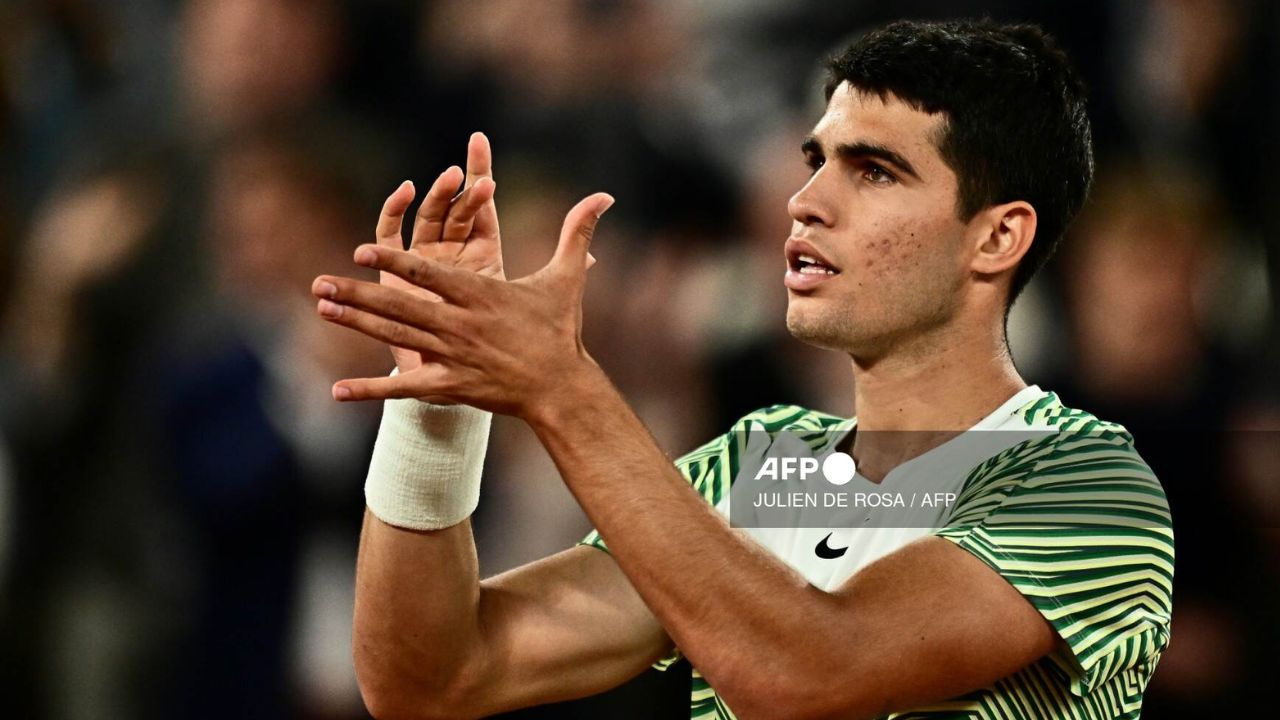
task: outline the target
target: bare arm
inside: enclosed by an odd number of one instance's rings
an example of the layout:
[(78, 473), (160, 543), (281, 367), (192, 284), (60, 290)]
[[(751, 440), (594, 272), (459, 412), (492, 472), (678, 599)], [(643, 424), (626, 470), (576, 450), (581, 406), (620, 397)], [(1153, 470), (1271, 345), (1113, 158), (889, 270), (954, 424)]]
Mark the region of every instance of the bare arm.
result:
[(439, 531), (410, 531), (392, 527), (366, 512), (358, 562), (354, 636), (355, 661), (362, 692), (373, 716), (380, 718), (480, 717), (511, 709), (590, 695), (615, 687), (638, 674), (670, 648), (671, 641), (609, 555), (594, 548), (578, 546), (480, 582), (470, 520)]
[[(518, 707), (597, 693), (638, 674), (670, 646), (670, 640), (607, 554), (581, 546), (480, 582), (470, 520), (436, 531), (413, 531), (390, 526), (366, 510), (358, 561), (354, 637), (355, 662), (362, 693), (371, 711), (380, 718), (475, 717)], [(478, 133), (469, 140), (466, 176), (456, 167), (445, 171), (432, 185), (416, 215), (409, 253), (499, 281), (505, 277), (494, 195), (491, 152), (487, 138)], [(402, 223), (415, 191), (406, 183), (389, 196), (375, 230), (379, 246), (403, 250)], [(432, 358), (390, 343), (401, 374), (430, 372)], [(440, 297), (389, 273), (381, 273), (380, 286), (404, 291), (424, 301), (439, 302)], [(465, 179), (467, 190), (452, 200), (456, 187)]]

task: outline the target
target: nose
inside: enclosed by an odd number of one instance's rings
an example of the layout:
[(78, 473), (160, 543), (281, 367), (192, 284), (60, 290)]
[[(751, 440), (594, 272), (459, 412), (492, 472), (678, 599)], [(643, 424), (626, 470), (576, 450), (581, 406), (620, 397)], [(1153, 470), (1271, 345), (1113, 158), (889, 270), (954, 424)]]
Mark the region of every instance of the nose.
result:
[(823, 202), (820, 193), (819, 179), (823, 174), (823, 169), (819, 169), (796, 193), (792, 195), (788, 203), (788, 211), (792, 219), (804, 225), (817, 224), (830, 227), (833, 219), (827, 203)]

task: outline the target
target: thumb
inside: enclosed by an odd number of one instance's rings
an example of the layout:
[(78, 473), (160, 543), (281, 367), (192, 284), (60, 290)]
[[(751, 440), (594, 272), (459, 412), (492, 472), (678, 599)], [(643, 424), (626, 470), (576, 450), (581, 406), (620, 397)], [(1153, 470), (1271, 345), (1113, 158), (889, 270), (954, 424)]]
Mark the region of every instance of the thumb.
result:
[(558, 245), (551, 264), (556, 267), (576, 274), (584, 271), (589, 262), (589, 247), (599, 218), (616, 202), (613, 197), (605, 193), (596, 193), (582, 200), (573, 207), (566, 216), (561, 232)]

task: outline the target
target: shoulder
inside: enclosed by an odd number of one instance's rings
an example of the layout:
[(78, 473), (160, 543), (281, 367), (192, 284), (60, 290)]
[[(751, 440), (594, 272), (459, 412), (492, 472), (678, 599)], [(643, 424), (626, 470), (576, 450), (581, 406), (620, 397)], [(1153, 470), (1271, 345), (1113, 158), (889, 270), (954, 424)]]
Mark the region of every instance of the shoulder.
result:
[(1159, 488), (1159, 482), (1139, 452), (1133, 436), (1120, 424), (1102, 419), (1085, 410), (1065, 406), (1055, 393), (1050, 392), (1038, 401), (1029, 404), (1017, 412), (1030, 429), (1046, 431), (1043, 439), (1033, 451), (1036, 457), (1035, 475), (1050, 483), (1054, 476), (1069, 470), (1078, 478), (1107, 476), (1128, 479), (1141, 484), (1149, 484)]
[(1099, 418), (1087, 410), (1066, 406), (1055, 392), (1050, 391), (1015, 410), (1013, 415), (1030, 428), (1052, 430), (1060, 432), (1088, 432), (1106, 436), (1116, 436), (1131, 444), (1133, 439), (1129, 433), (1122, 425)]
[(1167, 500), (1159, 480), (1138, 451), (1134, 438), (1122, 425), (1101, 419), (1086, 410), (1065, 406), (1052, 391), (1016, 410), (1014, 416), (1022, 427), (1017, 431), (1030, 432), (1029, 439), (1011, 446), (987, 459), (971, 472), (958, 499), (953, 519), (962, 523), (977, 521), (1000, 509), (1006, 514), (1045, 513), (1043, 520), (1050, 520), (1053, 508), (1089, 509), (1112, 517), (1131, 515), (1158, 526), (1170, 526)]
[(1031, 462), (1038, 468), (1045, 469), (1067, 465), (1089, 464), (1109, 457), (1124, 458), (1147, 467), (1137, 450), (1133, 436), (1122, 425), (1102, 419), (1085, 410), (1066, 406), (1054, 392), (1048, 392), (1014, 411), (1012, 419), (1017, 423), (1017, 430), (1030, 433), (1030, 439), (1008, 449), (1005, 454)]

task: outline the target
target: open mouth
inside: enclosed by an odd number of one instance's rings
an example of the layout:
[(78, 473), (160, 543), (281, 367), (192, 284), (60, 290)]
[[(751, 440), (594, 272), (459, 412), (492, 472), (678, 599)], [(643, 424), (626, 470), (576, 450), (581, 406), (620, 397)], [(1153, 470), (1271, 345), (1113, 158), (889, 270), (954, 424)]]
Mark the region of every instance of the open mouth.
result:
[(799, 254), (791, 263), (791, 270), (803, 274), (816, 274), (835, 275), (838, 271), (823, 262), (815, 257), (805, 254)]
[(840, 273), (839, 269), (832, 264), (812, 245), (806, 241), (796, 238), (790, 238), (786, 244), (786, 256), (788, 269), (783, 282), (789, 289), (802, 292), (814, 289), (819, 284)]

